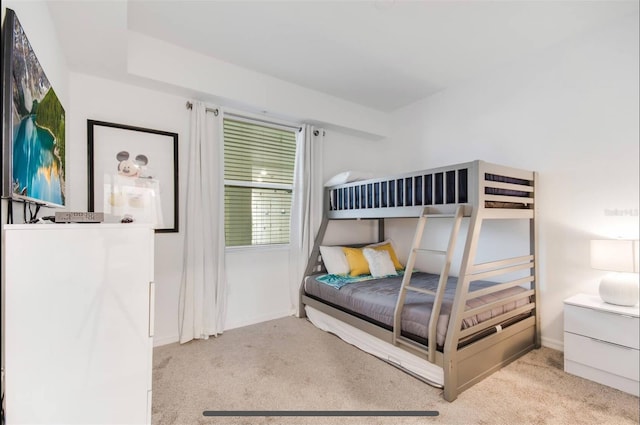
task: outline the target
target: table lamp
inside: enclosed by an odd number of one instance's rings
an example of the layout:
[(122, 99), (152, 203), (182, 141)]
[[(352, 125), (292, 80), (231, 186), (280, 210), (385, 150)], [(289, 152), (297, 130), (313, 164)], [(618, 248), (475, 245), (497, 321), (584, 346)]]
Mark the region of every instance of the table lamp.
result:
[(638, 240), (591, 240), (591, 268), (612, 272), (602, 278), (599, 287), (599, 296), (607, 303), (625, 306), (633, 306), (638, 303), (640, 287), (639, 278), (639, 263)]

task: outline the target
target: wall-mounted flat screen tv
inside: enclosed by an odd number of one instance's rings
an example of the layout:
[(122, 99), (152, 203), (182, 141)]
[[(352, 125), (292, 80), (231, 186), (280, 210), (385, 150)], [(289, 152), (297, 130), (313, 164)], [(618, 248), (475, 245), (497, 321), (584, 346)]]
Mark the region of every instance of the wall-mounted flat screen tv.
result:
[(2, 193), (3, 197), (55, 207), (65, 206), (65, 111), (60, 102), (35, 54), (19, 21), (13, 10), (6, 9), (2, 38), (3, 129), (2, 170)]

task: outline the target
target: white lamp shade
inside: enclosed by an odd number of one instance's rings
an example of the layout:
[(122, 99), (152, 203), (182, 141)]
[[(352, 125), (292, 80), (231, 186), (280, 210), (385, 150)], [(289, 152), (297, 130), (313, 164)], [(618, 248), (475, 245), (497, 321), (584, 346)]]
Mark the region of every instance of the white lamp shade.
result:
[(638, 246), (638, 240), (591, 240), (591, 267), (595, 269), (619, 272), (638, 273), (639, 269)]

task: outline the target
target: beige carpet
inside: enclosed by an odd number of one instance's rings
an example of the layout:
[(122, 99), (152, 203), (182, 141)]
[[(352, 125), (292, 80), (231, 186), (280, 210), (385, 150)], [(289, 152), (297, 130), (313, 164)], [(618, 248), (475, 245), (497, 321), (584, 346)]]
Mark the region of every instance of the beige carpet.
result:
[[(316, 328), (306, 320), (290, 317), (232, 330), (217, 338), (180, 345), (176, 343), (154, 349), (152, 424), (156, 425), (185, 424), (471, 424), (639, 424), (639, 398), (634, 396), (564, 373), (562, 352), (544, 348), (531, 352), (464, 392), (452, 403), (445, 402), (440, 391)], [(203, 412), (226, 410), (358, 410), (439, 411), (439, 416), (432, 417), (204, 417)]]

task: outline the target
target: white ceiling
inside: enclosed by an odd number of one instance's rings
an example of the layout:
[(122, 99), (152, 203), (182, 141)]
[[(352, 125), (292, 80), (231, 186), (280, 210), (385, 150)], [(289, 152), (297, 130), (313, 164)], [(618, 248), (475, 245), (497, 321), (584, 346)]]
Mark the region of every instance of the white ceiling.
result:
[(382, 111), (391, 111), (477, 75), (521, 59), (536, 52), (606, 26), (627, 15), (639, 13), (638, 1), (523, 1), (411, 1), (389, 0), (357, 1), (311, 1), (117, 0), (105, 1), (49, 0), (49, 7), (71, 70), (118, 79), (126, 77), (126, 40), (129, 31), (142, 33), (224, 61)]

